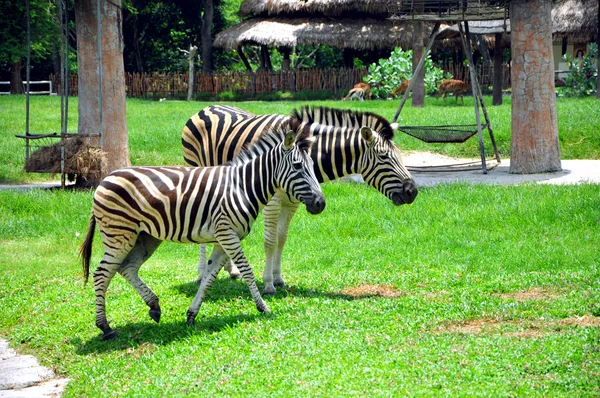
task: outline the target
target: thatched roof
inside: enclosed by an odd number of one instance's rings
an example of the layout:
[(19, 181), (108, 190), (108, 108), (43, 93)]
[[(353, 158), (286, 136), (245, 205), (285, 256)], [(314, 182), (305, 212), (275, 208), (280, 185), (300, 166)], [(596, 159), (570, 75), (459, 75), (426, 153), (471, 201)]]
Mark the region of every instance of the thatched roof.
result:
[(355, 18), (367, 17), (380, 19), (392, 17), (402, 20), (418, 19), (423, 20), (462, 20), (503, 18), (506, 8), (507, 0), (472, 0), (468, 1), (460, 0), (361, 0), (244, 0), (240, 8), (240, 16), (245, 17), (264, 17), (268, 16), (291, 17), (332, 17)]
[[(598, 0), (562, 0), (554, 4), (552, 11), (552, 27), (554, 40), (559, 41), (564, 36), (568, 37), (569, 41), (573, 43), (588, 42), (594, 41), (598, 31)], [(473, 21), (469, 22), (469, 27), (470, 33), (489, 35), (502, 32), (510, 33), (510, 20), (506, 19), (506, 27), (504, 20), (492, 21)], [(459, 36), (458, 23), (440, 30), (437, 39), (443, 40), (455, 38)]]
[(243, 17), (258, 16), (305, 16), (309, 15), (316, 16), (326, 16), (337, 17), (353, 13), (371, 17), (380, 15), (384, 17), (389, 14), (389, 1), (385, 0), (308, 0), (304, 1), (300, 0), (244, 0), (240, 8), (240, 15)]
[(234, 49), (239, 45), (250, 44), (266, 45), (270, 47), (295, 47), (301, 45), (327, 45), (333, 47), (361, 50), (374, 49), (391, 49), (397, 46), (411, 48), (412, 32), (412, 24), (389, 20), (361, 19), (301, 18), (290, 18), (274, 17), (272, 18), (252, 18), (217, 34), (214, 43), (215, 47)]
[(558, 2), (553, 6), (552, 15), (553, 33), (555, 38), (559, 39), (566, 35), (571, 42), (585, 42), (594, 41), (598, 32), (598, 0), (563, 0)]

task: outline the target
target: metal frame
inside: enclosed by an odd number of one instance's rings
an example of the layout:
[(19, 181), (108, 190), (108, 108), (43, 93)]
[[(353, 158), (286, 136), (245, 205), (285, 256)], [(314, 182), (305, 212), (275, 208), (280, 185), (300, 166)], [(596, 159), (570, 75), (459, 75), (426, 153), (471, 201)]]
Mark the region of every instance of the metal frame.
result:
[[(436, 22), (422, 55), (414, 71), (407, 89), (393, 118), (392, 123), (396, 122), (406, 101), (414, 85), (414, 78), (420, 71), (438, 33), (441, 21), (453, 20), (458, 23), (460, 34), (469, 65), (475, 115), (481, 160), (482, 173), (487, 175), (488, 167), (484, 148), (482, 128), (487, 128), (493, 147), (497, 163), (501, 164), (501, 161), (490, 122), (476, 74), (469, 37), (468, 20), (498, 19), (507, 18), (507, 10), (508, 0), (471, 1), (467, 0), (413, 0), (409, 2), (391, 1), (390, 11), (396, 11), (391, 19), (434, 21)], [(480, 105), (484, 115), (485, 124), (481, 124)], [(460, 22), (464, 22), (464, 31)], [(436, 166), (437, 172), (441, 166)], [(449, 169), (445, 171), (451, 171), (457, 169)], [(421, 169), (417, 166), (412, 169)], [(397, 10), (393, 9), (395, 3)]]

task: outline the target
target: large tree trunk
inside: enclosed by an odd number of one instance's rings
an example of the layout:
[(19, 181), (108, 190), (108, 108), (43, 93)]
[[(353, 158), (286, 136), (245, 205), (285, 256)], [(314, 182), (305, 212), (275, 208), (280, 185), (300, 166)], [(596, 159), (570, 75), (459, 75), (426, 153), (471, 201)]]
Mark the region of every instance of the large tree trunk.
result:
[(552, 44), (552, 33), (551, 14), (552, 2), (548, 0), (514, 0), (510, 2), (512, 65), (511, 75), (512, 87), (512, 124), (510, 173), (531, 173), (552, 172), (561, 170), (560, 150), (558, 137)]
[(204, 11), (202, 18), (202, 29), (201, 33), (202, 45), (202, 51), (203, 73), (208, 74), (213, 73), (213, 53), (212, 30), (214, 14), (214, 3), (218, 0), (206, 0)]
[(424, 52), (423, 35), (424, 26), (422, 21), (415, 21), (413, 24), (413, 30), (412, 45), (413, 51), (412, 64), (413, 78), (415, 81), (412, 90), (412, 107), (423, 107), (424, 105), (425, 90), (424, 85), (425, 67), (422, 67), (418, 74), (414, 75), (417, 66)]
[[(128, 146), (128, 135), (126, 119), (126, 96), (124, 75), (121, 0), (101, 0), (102, 98), (102, 128), (100, 132), (100, 121), (99, 90), (97, 46), (97, 23), (96, 0), (75, 0), (75, 12), (77, 28), (78, 76), (78, 108), (79, 112), (78, 127), (78, 133), (86, 135), (101, 132), (102, 136), (102, 149), (107, 155), (106, 163), (102, 165), (102, 174), (106, 175), (113, 171), (130, 165)], [(99, 141), (95, 137), (93, 141)]]
[(25, 92), (23, 83), (23, 79), (21, 75), (22, 63), (21, 59), (17, 60), (19, 61), (13, 63), (11, 67), (10, 90), (10, 94), (22, 94)]
[(496, 33), (495, 36), (495, 44), (493, 64), (493, 94), (492, 105), (502, 105), (503, 74), (502, 59), (502, 41), (503, 33)]

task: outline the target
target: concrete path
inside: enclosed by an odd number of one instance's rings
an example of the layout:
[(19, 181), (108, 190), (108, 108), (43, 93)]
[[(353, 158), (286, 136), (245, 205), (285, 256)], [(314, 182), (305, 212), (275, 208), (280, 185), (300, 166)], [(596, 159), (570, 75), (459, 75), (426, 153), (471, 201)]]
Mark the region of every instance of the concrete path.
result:
[(36, 358), (30, 355), (19, 355), (9, 347), (7, 341), (0, 339), (0, 398), (6, 398), (53, 397), (60, 397), (68, 379), (57, 379), (51, 369), (40, 366)]

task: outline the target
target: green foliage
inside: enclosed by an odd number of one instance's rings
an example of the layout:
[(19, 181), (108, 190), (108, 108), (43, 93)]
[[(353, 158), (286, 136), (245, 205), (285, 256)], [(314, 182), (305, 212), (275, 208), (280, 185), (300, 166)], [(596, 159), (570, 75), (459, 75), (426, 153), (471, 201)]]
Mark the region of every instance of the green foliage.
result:
[[(402, 82), (411, 78), (412, 74), (412, 50), (404, 51), (397, 46), (392, 52), (388, 59), (380, 59), (378, 63), (374, 63), (369, 66), (369, 73), (364, 80), (371, 85), (373, 94), (380, 98), (388, 98), (391, 92), (399, 86)], [(434, 66), (433, 62), (429, 53), (424, 64), (425, 75), (424, 79), (426, 94), (434, 94), (442, 79), (451, 78), (450, 74), (445, 74), (443, 70)]]
[(570, 71), (565, 80), (567, 86), (558, 88), (557, 92), (566, 96), (586, 96), (595, 95), (597, 90), (598, 68), (597, 64), (598, 48), (596, 42), (588, 45), (588, 52), (581, 57), (573, 59), (567, 54), (564, 55), (564, 59), (568, 63)]

